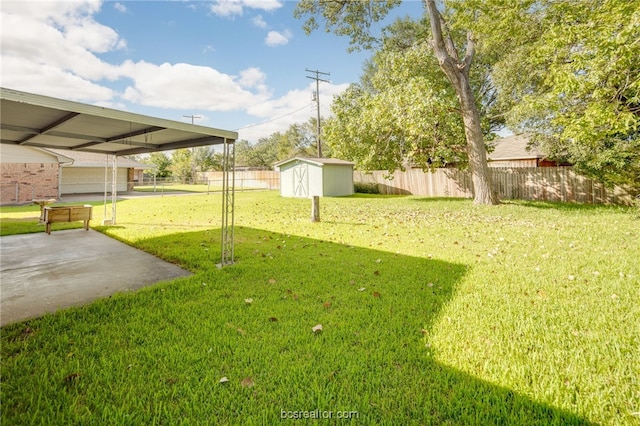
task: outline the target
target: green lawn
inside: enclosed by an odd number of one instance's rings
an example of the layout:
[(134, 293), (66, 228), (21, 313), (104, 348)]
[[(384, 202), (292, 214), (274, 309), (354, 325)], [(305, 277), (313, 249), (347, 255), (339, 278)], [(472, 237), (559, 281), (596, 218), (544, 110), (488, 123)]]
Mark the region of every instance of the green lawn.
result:
[(206, 193), (209, 191), (221, 191), (221, 185), (195, 184), (187, 184), (171, 183), (169, 184), (158, 184), (155, 186), (151, 185), (139, 186), (134, 187), (134, 192), (155, 192), (161, 194), (161, 193), (182, 192), (187, 192)]
[[(193, 271), (195, 275), (1, 328), (2, 424), (273, 424), (285, 417), (331, 415), (330, 424), (612, 424), (640, 423), (640, 220), (633, 209), (509, 201), (498, 207), (473, 206), (469, 200), (365, 196), (321, 200), (321, 223), (310, 223), (310, 200), (281, 198), (274, 191), (236, 194), (236, 265), (220, 268), (220, 194), (122, 200), (118, 204), (118, 226), (94, 228)], [(2, 233), (43, 231), (37, 225), (37, 206), (1, 208)], [(95, 207), (93, 225), (101, 222), (102, 208)], [(323, 331), (311, 331), (319, 323)]]

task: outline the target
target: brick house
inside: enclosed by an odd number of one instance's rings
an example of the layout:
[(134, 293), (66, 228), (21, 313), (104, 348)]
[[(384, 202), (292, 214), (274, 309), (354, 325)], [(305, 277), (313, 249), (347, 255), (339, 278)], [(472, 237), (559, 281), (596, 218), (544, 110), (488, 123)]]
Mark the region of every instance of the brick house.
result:
[(59, 198), (61, 194), (60, 188), (61, 178), (61, 165), (70, 164), (74, 161), (63, 155), (36, 148), (4, 144), (0, 148), (0, 204), (20, 204), (30, 202), (34, 199), (49, 198)]
[[(58, 149), (46, 149), (54, 154), (63, 155), (72, 159), (74, 164), (62, 164), (61, 169), (61, 194), (94, 193), (104, 192), (105, 183), (105, 166), (108, 166), (107, 175), (108, 191), (111, 191), (112, 172), (111, 167), (112, 155), (108, 159), (106, 154), (102, 154)], [(140, 163), (125, 157), (117, 157), (117, 192), (133, 191), (134, 184), (142, 179), (142, 172), (155, 166)]]
[(512, 135), (506, 137), (497, 139), (491, 143), (493, 150), (488, 156), (488, 167), (554, 167), (566, 165), (548, 159), (538, 148), (529, 146), (529, 138), (525, 135)]
[[(66, 150), (37, 148), (17, 145), (3, 144), (0, 148), (1, 175), (0, 180), (0, 204), (21, 204), (30, 202), (34, 199), (51, 198), (59, 199), (63, 194), (90, 193), (99, 193), (105, 190), (105, 164), (111, 166), (106, 155)], [(122, 192), (132, 190), (134, 183), (139, 177), (144, 169), (152, 167), (120, 156), (117, 162), (117, 191)], [(108, 191), (111, 191), (112, 172), (109, 167), (106, 174)]]

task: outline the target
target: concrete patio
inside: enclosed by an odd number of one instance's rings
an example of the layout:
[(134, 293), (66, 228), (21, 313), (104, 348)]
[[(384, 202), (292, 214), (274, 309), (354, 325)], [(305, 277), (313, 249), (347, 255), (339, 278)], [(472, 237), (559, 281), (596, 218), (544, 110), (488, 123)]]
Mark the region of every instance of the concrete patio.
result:
[(66, 307), (85, 304), (121, 291), (133, 290), (162, 281), (190, 275), (191, 273), (145, 252), (141, 251), (93, 230), (74, 229), (53, 232), (49, 235), (42, 233), (6, 236), (0, 238), (0, 326), (34, 317)]

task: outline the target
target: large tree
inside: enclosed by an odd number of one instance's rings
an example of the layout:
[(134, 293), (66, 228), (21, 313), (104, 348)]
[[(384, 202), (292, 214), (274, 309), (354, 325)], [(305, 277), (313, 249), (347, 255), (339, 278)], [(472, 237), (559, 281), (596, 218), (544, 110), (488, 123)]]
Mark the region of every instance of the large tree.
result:
[[(424, 34), (438, 63), (454, 90), (459, 104), (458, 112), (462, 119), (466, 141), (467, 158), (472, 177), (474, 189), (474, 202), (480, 204), (498, 204), (498, 199), (492, 186), (487, 163), (480, 111), (471, 85), (471, 69), (476, 51), (476, 39), (471, 31), (466, 31), (466, 38), (463, 44), (463, 49), (459, 50), (455, 42), (455, 34), (448, 26), (445, 18), (437, 8), (434, 0), (423, 0), (428, 19), (430, 32), (425, 30)], [(296, 17), (309, 16), (303, 27), (308, 32), (318, 28), (318, 18), (324, 20), (327, 31), (332, 31), (339, 35), (349, 36), (353, 47), (371, 47), (375, 39), (369, 32), (371, 24), (384, 18), (390, 9), (400, 4), (400, 0), (374, 1), (356, 1), (342, 0), (327, 2), (319, 0), (303, 0), (296, 6)]]
[[(576, 170), (611, 184), (627, 184), (640, 193), (640, 2), (625, 0), (596, 0), (562, 1), (539, 0), (518, 2), (517, 7), (510, 7), (508, 19), (504, 16), (505, 10), (477, 0), (474, 4), (460, 1), (456, 6), (461, 10), (470, 6), (482, 12), (468, 19), (468, 25), (484, 36), (485, 48), (509, 45), (493, 70), (493, 78), (499, 89), (500, 101), (508, 112), (507, 123), (514, 131), (528, 133), (534, 142), (550, 157), (575, 164)], [(500, 39), (496, 21), (508, 26), (510, 36), (508, 40)]]
[[(383, 31), (381, 46), (365, 64), (364, 71), (359, 83), (352, 84), (345, 92), (334, 98), (332, 105), (333, 115), (324, 126), (324, 139), (335, 151), (338, 156), (354, 161), (364, 170), (384, 169), (391, 172), (408, 165), (428, 169), (453, 163), (462, 168), (467, 162), (464, 126), (459, 110), (459, 103), (454, 89), (441, 70), (429, 44), (425, 40), (425, 22), (404, 18), (397, 20)], [(483, 135), (488, 141), (493, 135), (493, 131), (500, 129), (503, 123), (502, 117), (494, 112), (495, 104), (495, 93), (484, 58), (480, 56), (476, 60), (470, 75), (471, 83), (478, 98), (476, 102), (481, 109)]]
[(171, 159), (163, 152), (152, 152), (148, 157), (141, 160), (143, 163), (152, 165), (155, 167), (151, 170), (154, 176), (162, 178), (167, 177), (172, 175), (170, 170), (171, 164)]
[(173, 151), (172, 156), (172, 163), (170, 168), (172, 173), (172, 176), (181, 183), (187, 183), (192, 182), (192, 173), (194, 166), (192, 152), (190, 149), (184, 148)]

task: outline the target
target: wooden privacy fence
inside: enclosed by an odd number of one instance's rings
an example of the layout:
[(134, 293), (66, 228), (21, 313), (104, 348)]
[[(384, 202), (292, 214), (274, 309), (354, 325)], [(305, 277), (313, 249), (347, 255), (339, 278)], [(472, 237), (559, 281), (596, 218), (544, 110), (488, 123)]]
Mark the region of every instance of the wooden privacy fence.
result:
[[(240, 170), (235, 172), (235, 184), (237, 190), (264, 189), (271, 190), (276, 190), (280, 188), (280, 173), (276, 171), (264, 170)], [(223, 172), (220, 171), (199, 173), (199, 179), (215, 186), (217, 184), (222, 185), (223, 177)]]
[[(508, 168), (496, 167), (490, 169), (494, 185), (501, 199), (515, 199), (545, 201), (632, 205), (634, 197), (623, 187), (608, 188), (598, 182), (575, 173), (571, 167), (518, 167)], [(424, 172), (420, 169), (410, 169), (404, 172), (396, 170), (391, 179), (384, 178), (387, 172), (383, 171), (364, 172), (354, 171), (354, 183), (375, 184), (381, 194), (409, 194), (433, 197), (472, 197), (472, 185), (470, 172), (453, 169), (437, 169), (433, 172)], [(238, 189), (266, 189), (275, 190), (279, 189), (280, 175), (278, 171), (236, 171), (235, 178)], [(210, 181), (222, 180), (222, 172), (208, 172), (201, 177)]]
[[(634, 197), (623, 187), (606, 188), (603, 184), (575, 173), (571, 167), (539, 167), (503, 168), (490, 168), (494, 187), (501, 199), (520, 199), (527, 200), (631, 205)], [(382, 171), (364, 172), (354, 172), (354, 183), (377, 184), (378, 191), (383, 194), (409, 194), (436, 197), (472, 197), (472, 185), (470, 172), (453, 169), (437, 169), (433, 172), (424, 172), (420, 169), (410, 169), (404, 172), (398, 170), (386, 179), (387, 172)]]

